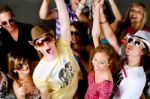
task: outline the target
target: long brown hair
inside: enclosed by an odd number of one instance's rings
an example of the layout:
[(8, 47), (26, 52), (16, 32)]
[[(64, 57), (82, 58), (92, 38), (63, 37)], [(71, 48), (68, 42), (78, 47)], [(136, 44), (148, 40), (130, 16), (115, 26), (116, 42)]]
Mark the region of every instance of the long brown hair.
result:
[(10, 78), (12, 78), (14, 80), (18, 80), (19, 78), (19, 76), (17, 72), (15, 72), (15, 68), (17, 68), (17, 65), (20, 63), (25, 64), (29, 64), (29, 60), (21, 54), (17, 52), (12, 52), (8, 53), (7, 60), (8, 58), (8, 71)]
[(93, 70), (93, 66), (92, 62), (94, 55), (98, 52), (107, 53), (105, 54), (109, 56), (109, 61), (111, 61), (110, 68), (111, 71), (114, 72), (118, 72), (120, 69), (120, 65), (121, 61), (120, 63), (120, 58), (118, 54), (117, 54), (112, 46), (108, 44), (101, 44), (90, 53), (92, 53), (90, 59), (89, 63), (89, 67), (87, 71), (90, 72), (88, 71)]

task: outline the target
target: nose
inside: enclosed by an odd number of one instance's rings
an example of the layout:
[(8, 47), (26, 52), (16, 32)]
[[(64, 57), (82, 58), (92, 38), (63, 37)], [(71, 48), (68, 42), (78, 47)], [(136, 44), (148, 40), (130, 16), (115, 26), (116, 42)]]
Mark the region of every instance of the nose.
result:
[(48, 42), (44, 42), (44, 46), (47, 47), (48, 47)]

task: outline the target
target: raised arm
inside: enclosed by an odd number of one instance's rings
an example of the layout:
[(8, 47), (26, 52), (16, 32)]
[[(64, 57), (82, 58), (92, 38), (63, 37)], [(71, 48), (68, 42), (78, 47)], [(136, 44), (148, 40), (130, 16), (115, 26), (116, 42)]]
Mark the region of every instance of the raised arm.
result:
[(55, 9), (49, 10), (48, 8), (49, 6), (50, 0), (43, 0), (39, 13), (40, 18), (45, 20), (50, 19), (56, 19), (57, 17), (57, 10)]
[(70, 24), (69, 15), (65, 4), (64, 0), (55, 0), (58, 11), (58, 15), (60, 23), (61, 34), (61, 38), (64, 40), (66, 40), (70, 42), (71, 42), (71, 37), (70, 28)]
[(76, 15), (78, 16), (82, 13), (82, 9), (85, 7), (87, 0), (81, 0), (79, 4), (78, 3), (78, 8), (76, 10)]
[(79, 3), (77, 8), (76, 11), (77, 18), (78, 18), (80, 22), (86, 23), (90, 29), (91, 31), (92, 25), (92, 21), (89, 19), (88, 19), (87, 15), (86, 17), (82, 11), (86, 4), (87, 0), (81, 0), (80, 3)]
[(102, 7), (100, 7), (100, 24), (104, 34), (106, 38), (109, 42), (109, 45), (110, 43), (118, 54), (119, 52), (119, 50), (120, 46), (118, 42), (115, 34), (113, 30), (107, 20), (103, 11)]
[(121, 21), (122, 17), (120, 12), (114, 0), (108, 0), (112, 9), (113, 13), (115, 17), (115, 19), (113, 23), (111, 25), (112, 28), (115, 32), (118, 26), (120, 21)]
[(97, 2), (100, 0), (95, 0), (93, 4), (92, 13), (93, 11), (93, 23), (92, 32), (92, 36), (95, 49), (98, 45), (99, 47), (99, 37), (100, 39), (99, 35), (100, 37), (101, 27), (99, 22), (100, 22), (99, 18), (100, 20), (100, 12), (99, 14), (100, 4), (101, 4), (105, 1), (103, 0), (100, 1), (102, 2)]

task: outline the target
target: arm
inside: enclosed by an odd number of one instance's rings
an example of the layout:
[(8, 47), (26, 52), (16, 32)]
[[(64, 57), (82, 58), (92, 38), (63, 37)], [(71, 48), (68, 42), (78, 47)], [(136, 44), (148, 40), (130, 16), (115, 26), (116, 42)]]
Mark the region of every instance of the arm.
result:
[(98, 45), (99, 47), (99, 38), (101, 30), (100, 23), (99, 25), (100, 20), (98, 19), (100, 19), (100, 15), (99, 11), (100, 3), (98, 3), (98, 0), (95, 0), (94, 3), (94, 5), (92, 9), (93, 9), (93, 23), (92, 32), (92, 36), (95, 49)]
[(43, 0), (39, 13), (40, 18), (43, 19), (56, 19), (57, 17), (57, 13), (56, 9), (55, 9), (48, 11), (48, 8), (50, 0)]
[(76, 12), (77, 18), (78, 18), (80, 22), (86, 23), (90, 29), (91, 31), (92, 25), (92, 21), (89, 19), (88, 19), (87, 15), (86, 17), (82, 11), (83, 7), (82, 10), (79, 6), (79, 5), (84, 6), (85, 6), (85, 5), (87, 1), (88, 0), (81, 0), (79, 4), (77, 10), (76, 8)]
[(15, 95), (17, 99), (25, 99), (25, 92), (24, 87), (20, 86), (19, 85), (15, 80), (13, 83), (13, 88)]
[(50, 99), (48, 91), (44, 91), (46, 92), (41, 92), (41, 99)]
[(101, 8), (100, 6), (100, 23), (104, 34), (106, 38), (113, 47), (118, 54), (119, 54), (119, 52), (120, 46), (118, 42), (115, 34), (109, 23), (108, 23), (104, 13), (103, 10), (102, 6)]
[(60, 22), (61, 36), (62, 39), (67, 41), (71, 42), (71, 37), (70, 28), (70, 24), (69, 15), (65, 4), (64, 0), (55, 0), (58, 11), (58, 15)]
[[(87, 1), (88, 0), (81, 0), (79, 4), (78, 3), (78, 8), (76, 10), (76, 15), (78, 16), (82, 13), (82, 9), (83, 9)], [(79, 5), (80, 5), (80, 6), (79, 7)]]
[(108, 0), (112, 9), (113, 13), (115, 17), (115, 19), (113, 23), (111, 25), (112, 28), (115, 32), (118, 26), (120, 21), (121, 21), (122, 17), (120, 12), (114, 0)]

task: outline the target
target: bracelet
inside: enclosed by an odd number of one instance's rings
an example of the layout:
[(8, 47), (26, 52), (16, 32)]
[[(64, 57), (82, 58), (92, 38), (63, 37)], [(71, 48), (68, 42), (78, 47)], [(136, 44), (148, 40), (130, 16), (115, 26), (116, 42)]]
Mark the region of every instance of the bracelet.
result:
[(107, 20), (103, 21), (100, 21), (100, 24), (103, 24), (107, 22)]
[(80, 2), (78, 5), (78, 9), (81, 10), (86, 6)]

